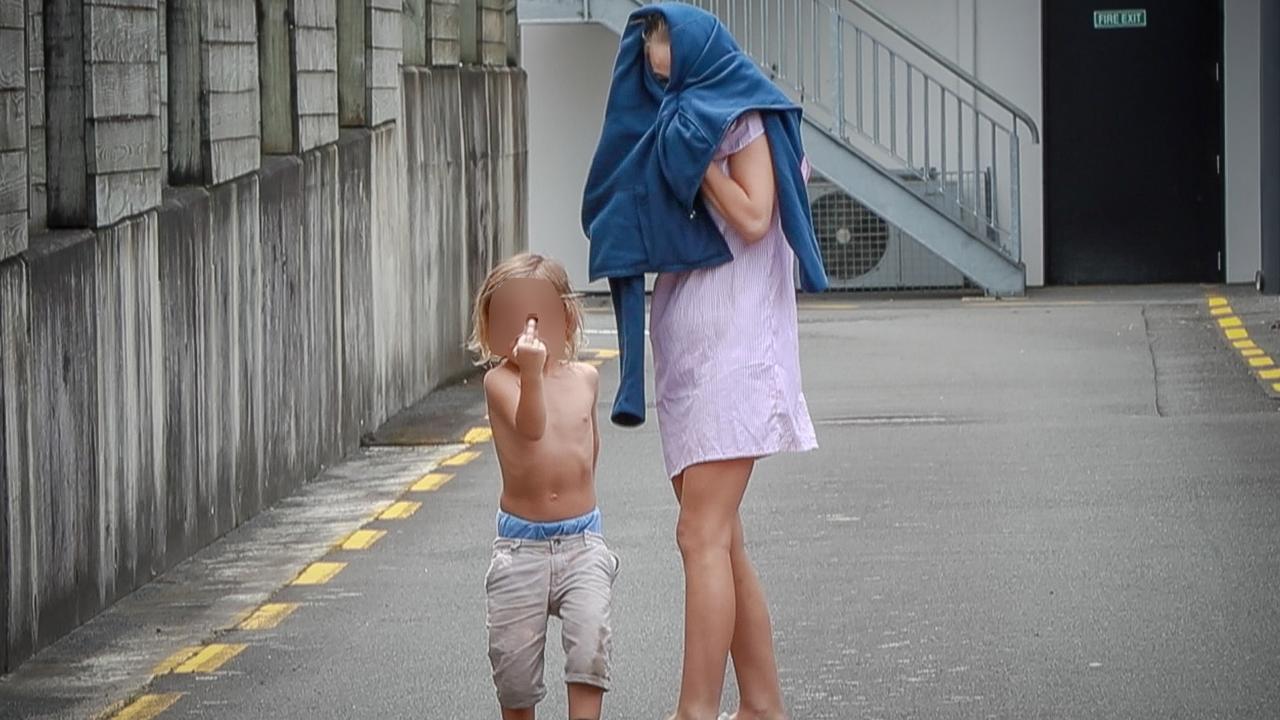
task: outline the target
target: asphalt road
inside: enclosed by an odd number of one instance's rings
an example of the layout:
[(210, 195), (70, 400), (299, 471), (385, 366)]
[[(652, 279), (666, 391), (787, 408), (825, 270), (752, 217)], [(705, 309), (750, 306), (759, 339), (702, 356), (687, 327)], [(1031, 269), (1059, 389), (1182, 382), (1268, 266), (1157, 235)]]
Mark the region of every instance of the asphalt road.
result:
[[(853, 297), (806, 303), (801, 315), (805, 386), (822, 448), (811, 454), (775, 457), (759, 465), (744, 507), (749, 544), (771, 599), (784, 690), (794, 718), (1280, 718), (1280, 408), (1220, 334), (1199, 287), (1117, 291), (1041, 292), (1024, 301), (884, 301)], [(333, 550), (324, 559), (348, 564), (324, 584), (283, 587), (270, 602), (299, 605), (273, 629), (227, 631), (217, 641), (246, 647), (214, 671), (159, 676), (148, 693), (182, 693), (161, 718), (333, 718), (497, 718), (486, 658), (482, 580), (488, 561), (498, 480), (493, 448), (482, 442), (479, 456), (436, 491), (405, 497), (423, 504), (407, 518), (372, 521), (365, 527), (387, 531), (368, 550)], [(638, 430), (612, 429), (606, 422), (617, 362), (604, 363), (603, 448), (598, 480), (607, 536), (624, 561), (616, 590), (614, 691), (605, 698), (607, 717), (659, 719), (672, 708), (678, 676), (682, 581), (673, 536), (676, 507), (661, 467), (655, 420)], [(564, 718), (559, 645), (553, 632), (548, 649), (548, 697), (540, 716)], [(610, 314), (590, 313), (592, 347), (615, 348)]]

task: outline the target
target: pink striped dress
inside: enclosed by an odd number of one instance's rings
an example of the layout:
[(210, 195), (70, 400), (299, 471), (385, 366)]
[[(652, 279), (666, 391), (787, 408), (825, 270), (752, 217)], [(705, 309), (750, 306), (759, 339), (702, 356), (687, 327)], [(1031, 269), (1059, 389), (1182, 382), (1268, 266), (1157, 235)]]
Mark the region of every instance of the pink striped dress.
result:
[[(718, 460), (765, 457), (780, 452), (808, 451), (818, 446), (801, 385), (794, 275), (795, 260), (775, 210), (771, 228), (761, 241), (748, 245), (714, 209), (711, 214), (730, 247), (735, 260), (713, 268), (658, 275), (651, 303), (650, 334), (654, 357), (657, 414), (667, 474), (674, 478), (691, 465)], [(727, 131), (714, 159), (728, 173), (728, 157), (765, 133), (760, 115), (749, 112)]]

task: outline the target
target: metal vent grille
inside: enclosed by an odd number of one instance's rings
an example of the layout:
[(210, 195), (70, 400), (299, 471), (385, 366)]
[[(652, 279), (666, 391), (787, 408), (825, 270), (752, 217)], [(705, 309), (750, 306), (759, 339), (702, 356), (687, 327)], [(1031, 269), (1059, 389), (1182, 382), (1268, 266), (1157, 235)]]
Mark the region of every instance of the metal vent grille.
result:
[(884, 259), (889, 243), (889, 227), (883, 219), (844, 192), (832, 192), (815, 199), (811, 207), (815, 230), (827, 274), (839, 280), (852, 280), (874, 270)]

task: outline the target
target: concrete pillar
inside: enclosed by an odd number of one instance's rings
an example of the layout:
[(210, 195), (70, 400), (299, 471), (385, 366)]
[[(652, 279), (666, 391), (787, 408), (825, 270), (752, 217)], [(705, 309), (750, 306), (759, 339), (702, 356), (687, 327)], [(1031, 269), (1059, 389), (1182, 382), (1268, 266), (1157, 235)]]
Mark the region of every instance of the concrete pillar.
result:
[(46, 84), (48, 223), (56, 227), (103, 227), (159, 206), (162, 180), (159, 117), (159, 39), (156, 0), (44, 0), (44, 27)]
[(29, 654), (32, 643), (32, 596), (30, 551), (32, 530), (30, 520), (30, 450), (28, 401), (30, 350), (27, 275), (26, 264), (20, 258), (0, 261), (0, 567), (0, 673), (6, 672)]
[(520, 26), (518, 20), (518, 0), (509, 0), (505, 11), (507, 64), (513, 67), (518, 67), (522, 64), (520, 55), (521, 41)]
[(26, 19), (22, 0), (0, 0), (0, 261), (26, 250), (27, 245), (29, 192), (27, 146), (27, 115), (25, 26)]
[(258, 71), (257, 20), (254, 0), (219, 0), (215, 2), (196, 0), (167, 0), (168, 73), (169, 177), (171, 184), (215, 185), (258, 170), (261, 152), (261, 131)]
[(427, 63), (436, 66), (455, 66), (461, 62), (461, 0), (427, 0)]
[(260, 20), (258, 31), (261, 102), (261, 147), (265, 154), (299, 153), (338, 140), (337, 41), (335, 0), (257, 0)]
[(1259, 282), (1265, 294), (1280, 295), (1280, 4), (1264, 1), (1261, 6), (1261, 53), (1262, 57), (1261, 78), (1261, 151), (1262, 259)]
[(28, 208), (29, 232), (39, 231), (46, 226), (47, 202), (45, 136), (45, 86), (42, 0), (27, 0), (27, 107), (28, 129), (27, 133), (29, 196)]
[(460, 63), (467, 65), (473, 65), (479, 63), (479, 34), (478, 19), (479, 11), (478, 0), (459, 0), (459, 28), (458, 35), (460, 47)]
[[(402, 46), (408, 34), (401, 25), (401, 0), (339, 0), (338, 44), (339, 64), (339, 119), (342, 126), (374, 126), (398, 119), (400, 112), (400, 66), (402, 58)], [(425, 33), (420, 44), (425, 49)]]
[(427, 33), (429, 0), (404, 0), (402, 8), (402, 40), (403, 64), (407, 66), (421, 66), (427, 64)]
[(477, 0), (477, 24), (478, 60), (481, 64), (503, 66), (507, 64), (506, 0)]

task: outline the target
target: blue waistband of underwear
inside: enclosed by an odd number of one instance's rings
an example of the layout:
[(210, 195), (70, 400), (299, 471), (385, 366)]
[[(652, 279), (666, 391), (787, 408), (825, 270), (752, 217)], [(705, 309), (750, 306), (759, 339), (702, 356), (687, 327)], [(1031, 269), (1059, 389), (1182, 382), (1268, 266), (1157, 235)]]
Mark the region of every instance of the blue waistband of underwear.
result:
[(598, 507), (588, 513), (574, 518), (549, 522), (535, 522), (524, 519), (501, 510), (497, 514), (497, 537), (508, 539), (543, 540), (555, 537), (577, 535), (587, 532), (602, 534), (602, 516)]

